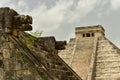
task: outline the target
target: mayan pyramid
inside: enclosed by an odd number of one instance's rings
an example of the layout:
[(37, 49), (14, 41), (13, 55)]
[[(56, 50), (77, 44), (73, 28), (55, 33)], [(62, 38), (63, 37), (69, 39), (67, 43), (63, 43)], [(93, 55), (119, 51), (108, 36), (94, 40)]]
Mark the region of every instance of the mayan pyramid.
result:
[[(30, 47), (23, 42), (22, 41), (21, 39), (25, 40), (26, 35), (32, 36), (31, 35), (24, 32), (25, 31), (32, 30), (32, 25), (31, 27), (32, 21), (32, 17), (18, 14), (17, 12), (12, 9), (11, 9), (7, 7), (3, 7), (5, 8), (0, 8), (0, 80), (81, 80), (81, 79), (65, 62), (56, 54), (57, 50), (64, 48), (63, 43), (65, 42), (60, 41), (56, 41), (54, 37), (46, 37), (38, 38), (36, 39), (36, 43)], [(24, 34), (24, 36), (20, 36), (20, 33)]]
[(76, 37), (75, 38), (71, 38), (65, 50), (61, 51), (60, 50), (59, 56), (78, 74), (84, 80), (120, 80), (120, 49), (117, 47), (109, 40), (105, 37), (105, 32), (104, 28), (100, 25), (98, 25), (94, 26), (78, 27), (75, 30)]

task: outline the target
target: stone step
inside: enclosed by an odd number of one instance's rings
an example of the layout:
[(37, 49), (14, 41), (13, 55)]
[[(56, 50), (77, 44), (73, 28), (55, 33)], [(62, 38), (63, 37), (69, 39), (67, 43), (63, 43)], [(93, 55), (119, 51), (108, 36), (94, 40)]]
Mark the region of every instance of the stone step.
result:
[(110, 63), (106, 64), (108, 63), (104, 64), (98, 64), (97, 63), (96, 68), (100, 68), (104, 69), (105, 68), (109, 68), (120, 67), (120, 63), (111, 63), (113, 64)]
[(105, 71), (101, 70), (103, 71), (97, 71), (96, 74), (116, 74), (120, 73), (120, 71), (114, 71), (116, 70), (110, 71)]
[(98, 41), (98, 45), (112, 45), (108, 42), (110, 41), (104, 40), (100, 41)]
[(98, 42), (102, 42), (100, 43), (104, 42), (108, 43), (109, 41), (105, 39), (101, 39), (103, 40), (98, 40)]
[(97, 48), (98, 50), (107, 49), (107, 50), (110, 49), (114, 49), (114, 47), (110, 45), (101, 46), (103, 45), (100, 46), (100, 44)]
[(120, 54), (118, 53), (108, 53), (110, 52), (106, 53), (100, 52), (101, 53), (97, 53), (97, 55), (98, 57), (103, 56), (109, 57), (112, 56), (120, 56)]
[(108, 51), (109, 50), (105, 50), (103, 49), (101, 50), (97, 50), (97, 53), (100, 53), (98, 54), (103, 53), (117, 53), (119, 51), (116, 49), (112, 49)]
[(116, 77), (95, 77), (94, 80), (120, 80), (120, 76)]
[(113, 66), (114, 67), (115, 66), (119, 66), (120, 64), (120, 62), (115, 62), (117, 61), (108, 63), (104, 62), (98, 62), (96, 63), (96, 67), (99, 66), (99, 67), (102, 66), (108, 67)]
[(113, 62), (120, 62), (120, 59), (109, 59), (105, 60), (98, 60), (95, 62), (108, 62), (106, 63)]
[(113, 67), (110, 67), (112, 68), (97, 68), (96, 70), (96, 74), (102, 74), (113, 73), (111, 74), (115, 73), (118, 74), (116, 73), (120, 73), (120, 68), (116, 67), (117, 68)]
[(107, 61), (105, 60), (115, 60), (120, 61), (120, 56), (108, 56), (110, 57), (106, 56), (97, 56), (97, 60), (99, 61), (103, 60)]
[(96, 50), (100, 51), (104, 51), (115, 50), (113, 48), (109, 48), (105, 47), (106, 48), (99, 48)]
[(98, 42), (99, 47), (115, 47), (111, 44), (109, 43), (111, 42), (107, 42), (103, 44), (103, 43)]
[(120, 54), (114, 53), (116, 54), (110, 53), (105, 53), (107, 54), (102, 53), (98, 53), (97, 57), (119, 57), (120, 55)]
[(98, 73), (94, 76), (97, 77), (102, 77), (100, 78), (104, 77), (109, 78), (107, 77), (112, 77), (117, 78), (115, 77), (120, 77), (120, 73), (114, 73), (116, 74), (111, 73), (107, 74), (109, 73), (105, 74), (98, 74)]

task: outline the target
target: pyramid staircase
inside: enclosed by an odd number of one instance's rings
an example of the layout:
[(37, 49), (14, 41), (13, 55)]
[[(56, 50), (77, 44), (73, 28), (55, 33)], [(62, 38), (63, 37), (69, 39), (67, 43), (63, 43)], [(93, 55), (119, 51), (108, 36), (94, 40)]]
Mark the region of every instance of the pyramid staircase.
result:
[(68, 44), (69, 45), (67, 45), (65, 50), (61, 50), (59, 53), (59, 56), (62, 57), (63, 60), (70, 66), (71, 66), (73, 57), (74, 57), (74, 53), (76, 46), (75, 42), (76, 44), (76, 39), (75, 38), (71, 38)]
[(67, 45), (66, 49), (61, 51), (59, 54), (59, 55), (65, 62), (69, 64), (69, 66), (71, 66), (76, 73), (80, 76), (81, 76), (83, 80), (86, 80), (86, 77), (89, 70), (89, 67), (91, 58), (90, 56), (92, 55), (94, 44), (93, 46), (95, 39), (94, 37), (89, 37), (87, 38), (82, 38), (84, 39), (78, 38), (71, 38), (68, 45)]
[(92, 74), (94, 75), (92, 76), (93, 78), (87, 80), (120, 80), (120, 52), (119, 48), (118, 48), (106, 38), (104, 37), (99, 37), (97, 41), (96, 51), (94, 61), (93, 71), (94, 70)]

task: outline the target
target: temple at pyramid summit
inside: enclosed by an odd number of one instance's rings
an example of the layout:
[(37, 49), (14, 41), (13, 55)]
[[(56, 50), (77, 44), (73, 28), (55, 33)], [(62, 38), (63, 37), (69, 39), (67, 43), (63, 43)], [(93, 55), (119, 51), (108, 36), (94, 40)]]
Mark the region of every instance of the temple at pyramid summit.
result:
[(53, 36), (41, 37), (36, 37), (26, 32), (32, 30), (32, 17), (28, 15), (22, 15), (18, 13), (14, 10), (9, 8), (10, 7), (3, 7), (1, 8), (0, 9), (0, 80), (120, 80), (120, 49), (117, 47), (109, 40), (105, 37), (105, 32), (104, 28), (100, 25), (81, 27), (76, 27), (75, 30), (75, 34), (76, 34), (75, 38), (71, 38), (68, 44), (66, 41), (56, 41), (55, 37)]
[(60, 51), (59, 55), (74, 71), (84, 80), (120, 80), (120, 49), (117, 47), (109, 40), (105, 37), (105, 32), (104, 28), (100, 25), (96, 25), (96, 26), (76, 27), (75, 30), (76, 38), (71, 38), (68, 44), (67, 45), (65, 50)]

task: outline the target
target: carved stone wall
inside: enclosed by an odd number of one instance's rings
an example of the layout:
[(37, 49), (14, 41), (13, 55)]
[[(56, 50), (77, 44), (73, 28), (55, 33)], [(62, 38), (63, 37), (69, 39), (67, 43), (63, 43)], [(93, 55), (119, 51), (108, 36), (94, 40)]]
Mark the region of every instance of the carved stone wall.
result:
[[(0, 80), (81, 80), (81, 78), (64, 62), (59, 56), (54, 54), (55, 52), (53, 51), (57, 50), (64, 49), (64, 45), (67, 44), (63, 41), (55, 41), (55, 39), (54, 37), (50, 38), (48, 37), (46, 41), (44, 38), (38, 38), (38, 41), (35, 41), (39, 43), (39, 44), (34, 43), (34, 45), (30, 45), (33, 47), (31, 48), (29, 48), (25, 43), (20, 40), (20, 32), (26, 34), (26, 33), (22, 31), (31, 30), (32, 28), (31, 23), (32, 25), (32, 19), (30, 16), (26, 15), (20, 15), (15, 11), (7, 7), (3, 8), (0, 8), (0, 30), (1, 28), (0, 35)], [(27, 34), (30, 36), (32, 35)]]

